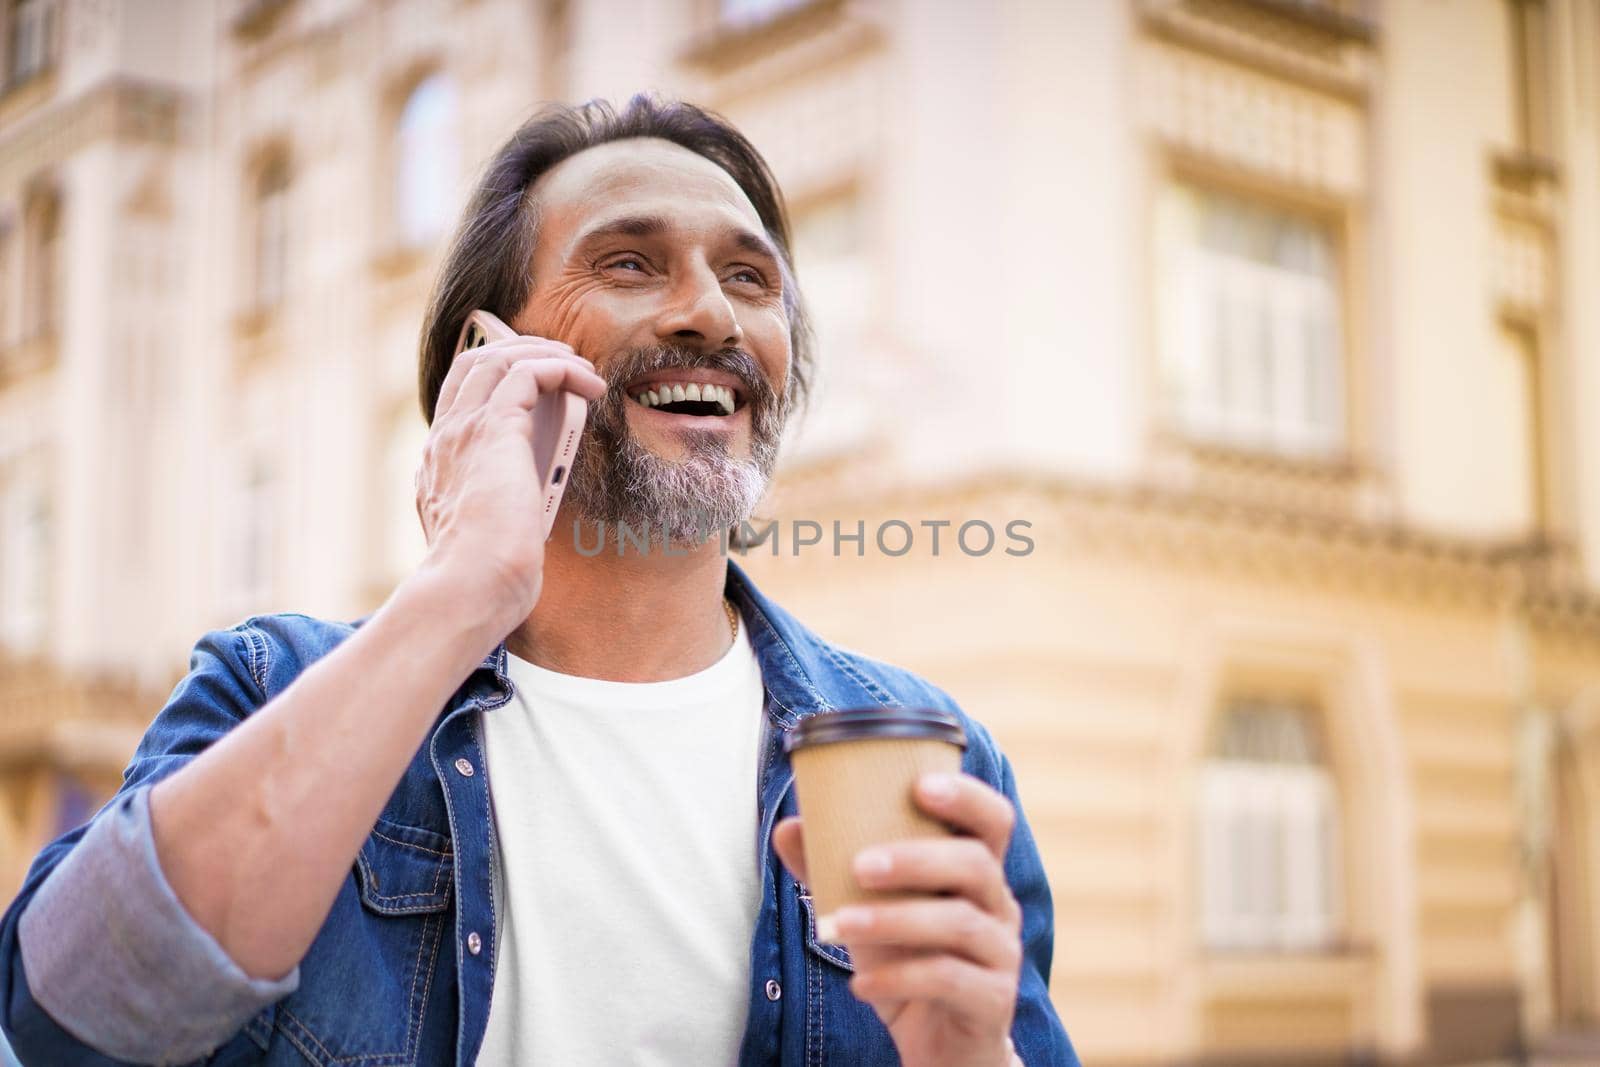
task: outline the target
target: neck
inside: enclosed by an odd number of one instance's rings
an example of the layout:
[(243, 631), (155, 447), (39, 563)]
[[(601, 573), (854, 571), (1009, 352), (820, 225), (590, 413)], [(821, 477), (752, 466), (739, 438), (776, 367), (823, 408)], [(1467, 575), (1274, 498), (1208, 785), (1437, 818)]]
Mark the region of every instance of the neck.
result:
[(705, 543), (665, 554), (658, 543), (642, 554), (631, 543), (620, 557), (609, 524), (605, 546), (597, 555), (592, 552), (596, 532), (585, 521), (583, 536), (591, 555), (580, 554), (574, 541), (574, 519), (564, 507), (557, 514), (555, 533), (546, 544), (541, 594), (533, 613), (506, 638), (508, 651), (547, 669), (584, 677), (621, 682), (653, 682), (683, 677), (710, 666), (727, 651), (730, 641), (728, 620), (722, 604), (727, 562), (714, 537)]

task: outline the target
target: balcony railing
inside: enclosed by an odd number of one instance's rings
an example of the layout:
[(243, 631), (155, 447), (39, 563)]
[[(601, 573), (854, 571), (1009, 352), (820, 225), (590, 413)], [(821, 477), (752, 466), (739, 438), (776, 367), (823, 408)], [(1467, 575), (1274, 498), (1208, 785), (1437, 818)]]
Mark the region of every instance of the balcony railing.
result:
[(0, 659), (0, 767), (43, 764), (117, 770), (125, 764), (145, 728), (161, 706), (162, 698), (125, 681), (105, 677), (77, 676), (41, 661)]
[(0, 345), (0, 388), (37, 372), (48, 370), (57, 364), (59, 351), (58, 336), (53, 330), (9, 345)]

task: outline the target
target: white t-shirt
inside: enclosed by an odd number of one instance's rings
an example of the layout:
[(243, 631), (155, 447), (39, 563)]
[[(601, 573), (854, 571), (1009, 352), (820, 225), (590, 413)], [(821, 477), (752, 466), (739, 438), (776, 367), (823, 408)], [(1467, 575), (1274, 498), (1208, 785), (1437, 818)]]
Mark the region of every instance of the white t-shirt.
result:
[(737, 638), (722, 659), (692, 676), (656, 683), (621, 683), (564, 675), (508, 655), (514, 699), (482, 715), (499, 857), (495, 892), (499, 934), (492, 1002), (479, 1063), (485, 1066), (736, 1064), (749, 1003), (749, 952), (763, 884), (756, 856), (758, 763), (765, 696), (758, 664), (742, 624)]

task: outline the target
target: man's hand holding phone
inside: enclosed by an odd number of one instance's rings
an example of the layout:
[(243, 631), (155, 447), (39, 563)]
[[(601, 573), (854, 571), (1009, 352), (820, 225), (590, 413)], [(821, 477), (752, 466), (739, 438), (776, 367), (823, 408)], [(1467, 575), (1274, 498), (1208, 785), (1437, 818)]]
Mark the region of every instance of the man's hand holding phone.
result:
[(541, 470), (535, 452), (536, 418), (550, 409), (538, 400), (565, 389), (589, 402), (605, 394), (606, 384), (590, 363), (565, 344), (543, 338), (512, 335), (459, 353), (443, 382), (417, 476), (417, 507), (428, 546), (427, 565), (451, 573), (469, 595), (481, 596), (486, 610), (510, 629), (531, 613), (540, 593), (545, 543), (550, 523), (541, 504), (549, 472)]

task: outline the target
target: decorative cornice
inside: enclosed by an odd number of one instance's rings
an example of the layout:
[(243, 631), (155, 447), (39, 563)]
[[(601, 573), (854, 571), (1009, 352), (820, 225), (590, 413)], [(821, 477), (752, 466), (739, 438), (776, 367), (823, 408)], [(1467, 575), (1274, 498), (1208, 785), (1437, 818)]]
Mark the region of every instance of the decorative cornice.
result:
[(1380, 510), (1385, 494), (1377, 470), (1348, 451), (1322, 456), (1286, 456), (1258, 449), (1238, 448), (1188, 438), (1178, 431), (1160, 430), (1152, 434), (1149, 444), (1150, 461), (1143, 481), (1185, 494), (1234, 501), (1247, 501), (1277, 511), (1309, 515), (1372, 519)]
[(1255, 502), (1151, 486), (1096, 484), (1049, 474), (976, 472), (951, 485), (899, 483), (885, 462), (876, 473), (851, 469), (848, 479), (822, 468), (783, 474), (767, 512), (780, 519), (878, 515), (955, 517), (997, 513), (1030, 521), (1037, 551), (1123, 557), (1171, 568), (1284, 583), (1383, 600), (1403, 600), (1522, 615), (1530, 624), (1600, 645), (1600, 592), (1585, 585), (1567, 547), (1540, 536), (1505, 539), (1455, 537), (1419, 529), (1403, 522), (1296, 512)]
[(1493, 153), (1490, 158), (1491, 171), (1497, 183), (1509, 189), (1530, 190), (1542, 184), (1556, 184), (1559, 179), (1559, 167), (1551, 158), (1525, 151), (1516, 150)]
[[(222, 79), (237, 91), (241, 86), (248, 92), (252, 78), (279, 64), (294, 65), (308, 64), (311, 68), (337, 61), (340, 56), (353, 54), (363, 43), (362, 32), (367, 20), (367, 12), (358, 5), (348, 11), (314, 23), (304, 19), (275, 17), (271, 26), (259, 33), (235, 34), (232, 55), (234, 68)], [(291, 2), (275, 5), (286, 11), (294, 6)]]
[(1545, 558), (1530, 560), (1519, 575), (1522, 587), (1519, 603), (1528, 623), (1542, 636), (1557, 637), (1585, 644), (1600, 644), (1600, 592), (1585, 583), (1568, 552)]
[(108, 138), (130, 142), (174, 146), (182, 140), (187, 107), (182, 92), (172, 87), (129, 78), (110, 79), (56, 106), (37, 111), (13, 128), (0, 131), (0, 189), (15, 188), (37, 174), (66, 160), (89, 145)]
[(1137, 11), (1150, 34), (1314, 89), (1361, 101), (1369, 94), (1374, 66), (1370, 48), (1377, 34), (1372, 22), (1313, 5), (1288, 3), (1281, 0), (1142, 0)]
[(679, 57), (681, 63), (714, 76), (728, 74), (740, 66), (793, 46), (798, 41), (828, 33), (850, 14), (847, 0), (810, 0), (756, 21), (740, 24), (717, 19), (709, 31), (698, 37), (683, 50)]
[(271, 32), (290, 5), (291, 0), (235, 0), (233, 13), (230, 22), (233, 32), (244, 37), (257, 37)]
[(1377, 25), (1371, 19), (1353, 12), (1368, 6), (1361, 0), (1321, 0), (1315, 3), (1302, 0), (1210, 0), (1211, 5), (1218, 6), (1227, 3), (1252, 7), (1288, 25), (1292, 24), (1310, 31), (1338, 39), (1349, 40), (1368, 45), (1375, 44), (1377, 37)]

